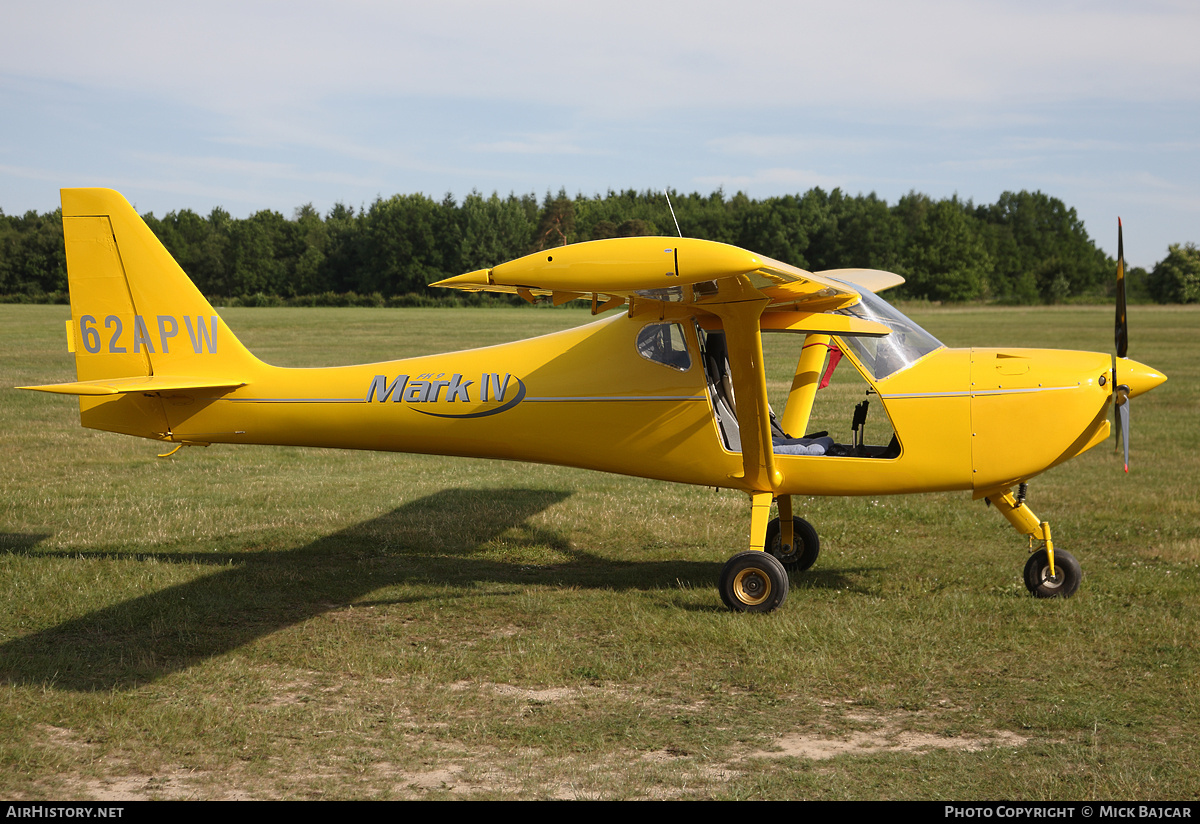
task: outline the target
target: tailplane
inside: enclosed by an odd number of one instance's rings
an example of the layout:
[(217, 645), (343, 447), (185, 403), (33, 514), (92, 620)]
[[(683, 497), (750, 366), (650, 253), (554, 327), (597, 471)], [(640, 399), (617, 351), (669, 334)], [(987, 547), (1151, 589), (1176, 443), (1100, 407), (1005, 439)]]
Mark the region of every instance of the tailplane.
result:
[(77, 382), (23, 388), (80, 396), (81, 420), (84, 426), (163, 440), (172, 440), (163, 402), (191, 390), (227, 391), (246, 384), (263, 365), (245, 349), (128, 202), (117, 192), (105, 189), (63, 189), (61, 196), (72, 317), (67, 326), (68, 348), (75, 354)]

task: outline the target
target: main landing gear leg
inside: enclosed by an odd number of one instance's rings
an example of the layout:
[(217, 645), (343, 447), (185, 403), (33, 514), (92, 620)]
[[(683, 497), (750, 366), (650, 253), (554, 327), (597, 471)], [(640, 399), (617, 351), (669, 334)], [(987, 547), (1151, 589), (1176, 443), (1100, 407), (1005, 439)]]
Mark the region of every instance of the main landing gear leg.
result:
[(793, 515), (791, 496), (778, 497), (779, 517), (768, 523), (764, 548), (778, 559), (789, 572), (802, 572), (813, 566), (819, 556), (820, 542), (817, 532), (809, 522)]
[(756, 492), (751, 495), (752, 501), (750, 549), (734, 555), (723, 567), (718, 586), (723, 603), (732, 610), (742, 612), (769, 612), (779, 607), (787, 597), (789, 586), (787, 573), (782, 564), (771, 554), (764, 551), (773, 494), (768, 492)]
[[(793, 519), (791, 495), (784, 495), (777, 498), (779, 515), (778, 522), (780, 551), (786, 554), (791, 553), (795, 543), (795, 525)], [(768, 551), (772, 551), (771, 541), (767, 540), (766, 547)]]
[(751, 506), (752, 506), (749, 550), (754, 551), (760, 551), (764, 550), (767, 527), (770, 517), (770, 511), (774, 496), (768, 492), (757, 492), (751, 494)]
[[(1024, 579), (1027, 589), (1034, 595), (1041, 598), (1058, 597), (1070, 597), (1077, 589), (1081, 579), (1081, 567), (1071, 554), (1063, 550), (1055, 551), (1048, 522), (1040, 521), (1025, 504), (1023, 493), (1019, 498), (1013, 495), (1010, 489), (998, 495), (988, 496), (987, 500), (995, 506), (1021, 534), (1028, 535), (1031, 554), (1024, 570)], [(1033, 552), (1034, 539), (1042, 541), (1042, 547)]]

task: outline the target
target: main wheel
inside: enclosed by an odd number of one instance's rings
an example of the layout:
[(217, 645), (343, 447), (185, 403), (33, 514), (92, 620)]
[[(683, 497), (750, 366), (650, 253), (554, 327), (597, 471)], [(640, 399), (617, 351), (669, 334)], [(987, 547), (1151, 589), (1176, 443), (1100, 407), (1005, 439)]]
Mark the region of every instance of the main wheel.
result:
[(1054, 554), (1055, 576), (1050, 576), (1048, 552), (1043, 548), (1033, 553), (1029, 558), (1024, 569), (1024, 579), (1027, 589), (1035, 596), (1041, 598), (1061, 597), (1066, 598), (1074, 594), (1078, 587), (1082, 577), (1081, 568), (1077, 560), (1068, 551), (1056, 550)]
[(740, 612), (769, 612), (782, 605), (788, 595), (789, 579), (783, 565), (770, 553), (749, 549), (734, 556), (723, 567), (719, 582), (719, 589), (723, 603), (732, 610)]
[(769, 522), (766, 533), (765, 548), (782, 563), (788, 571), (803, 571), (811, 568), (818, 558), (820, 543), (816, 530), (810, 523), (800, 517), (793, 517), (793, 543), (789, 551), (784, 552), (782, 548), (780, 518), (775, 518)]

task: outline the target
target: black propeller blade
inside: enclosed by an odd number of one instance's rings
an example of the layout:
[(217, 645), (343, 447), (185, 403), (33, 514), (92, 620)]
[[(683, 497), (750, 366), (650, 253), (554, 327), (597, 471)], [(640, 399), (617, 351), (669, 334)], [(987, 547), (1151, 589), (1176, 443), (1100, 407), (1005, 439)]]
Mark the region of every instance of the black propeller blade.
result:
[(1118, 217), (1118, 247), (1115, 334), (1116, 356), (1124, 359), (1127, 355), (1128, 341), (1128, 328), (1126, 307), (1125, 271), (1123, 255), (1123, 234), (1121, 221)]
[(1123, 445), (1124, 457), (1124, 470), (1127, 474), (1129, 470), (1129, 402), (1126, 387), (1117, 387), (1115, 412), (1118, 419), (1120, 430), (1120, 438)]
[[(1114, 336), (1117, 358), (1126, 359), (1128, 346), (1128, 328), (1126, 302), (1125, 269), (1123, 254), (1123, 226), (1118, 217), (1118, 244), (1116, 310)], [(1114, 411), (1119, 427), (1119, 437), (1123, 446), (1124, 456), (1124, 470), (1128, 474), (1129, 468), (1129, 387), (1118, 384), (1116, 364), (1114, 361), (1113, 387)]]

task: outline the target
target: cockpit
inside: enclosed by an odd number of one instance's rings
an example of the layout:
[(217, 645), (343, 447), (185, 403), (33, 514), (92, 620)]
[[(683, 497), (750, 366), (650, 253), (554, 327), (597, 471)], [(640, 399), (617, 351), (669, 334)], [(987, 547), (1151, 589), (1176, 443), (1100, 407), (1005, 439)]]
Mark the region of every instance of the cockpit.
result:
[[(867, 422), (872, 400), (881, 407), (874, 384), (905, 370), (934, 351), (943, 348), (943, 344), (902, 313), (871, 292), (856, 286), (862, 301), (835, 313), (883, 324), (892, 331), (884, 337), (837, 336), (798, 332), (765, 330), (762, 336), (768, 394), (771, 407), (772, 444), (776, 455), (814, 455), (890, 459), (900, 456), (900, 442), (884, 410)], [(705, 374), (718, 428), (726, 449), (735, 452), (742, 451), (737, 415), (737, 403), (730, 374), (724, 332), (697, 328)], [(844, 353), (849, 354), (852, 365), (835, 370)]]

